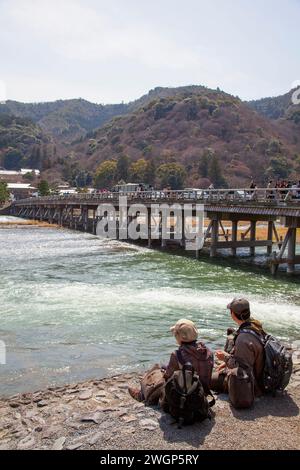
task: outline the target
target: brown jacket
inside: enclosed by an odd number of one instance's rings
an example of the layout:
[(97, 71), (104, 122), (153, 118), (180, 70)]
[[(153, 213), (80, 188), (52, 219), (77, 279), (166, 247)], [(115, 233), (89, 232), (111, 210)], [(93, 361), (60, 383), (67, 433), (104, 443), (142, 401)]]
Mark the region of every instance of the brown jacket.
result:
[[(202, 384), (206, 391), (209, 390), (210, 386), (211, 377), (213, 366), (214, 361), (212, 352), (206, 347), (204, 343), (198, 342), (198, 343), (183, 344), (179, 349), (181, 353), (184, 363), (190, 362), (194, 368), (200, 379)], [(169, 364), (164, 375), (165, 380), (169, 380), (172, 376), (174, 372), (180, 369), (180, 366), (177, 357), (176, 352), (172, 352), (170, 359)]]
[(259, 386), (261, 379), (264, 366), (264, 349), (259, 339), (250, 333), (243, 332), (239, 333), (235, 341), (235, 345), (231, 354), (225, 358), (226, 365), (228, 369), (232, 369), (236, 367), (240, 363), (244, 364), (250, 367), (253, 371), (254, 376), (255, 380), (255, 395), (261, 395), (261, 391)]

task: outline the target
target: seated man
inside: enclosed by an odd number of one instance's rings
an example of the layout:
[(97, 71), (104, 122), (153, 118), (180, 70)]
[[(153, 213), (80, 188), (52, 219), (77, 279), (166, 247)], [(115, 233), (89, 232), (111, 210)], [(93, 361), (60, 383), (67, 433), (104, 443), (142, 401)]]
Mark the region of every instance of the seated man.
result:
[[(163, 384), (172, 377), (173, 373), (181, 368), (181, 365), (187, 362), (191, 363), (195, 371), (198, 375), (204, 388), (205, 392), (209, 392), (211, 377), (213, 366), (213, 353), (201, 342), (197, 342), (198, 335), (198, 331), (195, 325), (192, 321), (185, 319), (180, 319), (170, 330), (174, 335), (179, 347), (177, 351), (172, 353), (170, 359), (168, 366), (161, 368), (161, 377), (157, 371), (158, 366), (156, 366), (146, 373), (141, 383), (141, 389), (131, 387), (127, 388), (131, 396), (138, 401), (148, 401), (146, 395), (154, 390), (157, 392), (160, 386), (160, 396), (155, 392), (157, 400), (163, 396)], [(161, 378), (164, 379), (161, 383)]]
[[(262, 393), (260, 389), (260, 384), (264, 367), (264, 348), (260, 338), (248, 331), (252, 330), (257, 334), (263, 336), (264, 334), (261, 323), (255, 319), (251, 318), (249, 302), (243, 298), (235, 298), (227, 307), (230, 311), (232, 320), (240, 327), (233, 335), (233, 348), (231, 344), (230, 352), (220, 351), (216, 351), (216, 357), (223, 362), (219, 367), (217, 372), (212, 375), (211, 387), (212, 391), (229, 393), (229, 397), (234, 407), (235, 398), (231, 394), (230, 386), (228, 389), (228, 379), (232, 370), (238, 367), (242, 367), (246, 370), (250, 370), (254, 380), (254, 395), (259, 397)], [(235, 389), (235, 394), (239, 392)], [(249, 330), (244, 332), (243, 329)]]

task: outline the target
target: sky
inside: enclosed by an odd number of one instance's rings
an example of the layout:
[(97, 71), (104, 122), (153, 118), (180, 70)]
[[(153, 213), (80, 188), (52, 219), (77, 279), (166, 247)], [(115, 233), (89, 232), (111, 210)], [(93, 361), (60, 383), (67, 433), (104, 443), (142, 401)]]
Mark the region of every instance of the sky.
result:
[(11, 99), (26, 102), (51, 101), (59, 99), (83, 98), (96, 103), (114, 103), (133, 101), (157, 86), (171, 87), (195, 84), (223, 90), (246, 100), (283, 94), (300, 82), (300, 0), (105, 0), (0, 0), (0, 101)]

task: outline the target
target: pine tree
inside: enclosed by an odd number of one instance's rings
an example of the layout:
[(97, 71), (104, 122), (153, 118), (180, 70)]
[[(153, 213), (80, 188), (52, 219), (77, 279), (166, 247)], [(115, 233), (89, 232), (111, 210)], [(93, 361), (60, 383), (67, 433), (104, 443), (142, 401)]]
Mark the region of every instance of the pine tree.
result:
[(129, 166), (129, 158), (126, 154), (122, 154), (118, 159), (117, 164), (117, 179), (120, 180), (124, 180), (125, 182), (128, 180)]
[(209, 167), (208, 175), (213, 184), (218, 188), (219, 187), (226, 186), (226, 181), (223, 176), (221, 168), (218, 157), (214, 154), (210, 162)]

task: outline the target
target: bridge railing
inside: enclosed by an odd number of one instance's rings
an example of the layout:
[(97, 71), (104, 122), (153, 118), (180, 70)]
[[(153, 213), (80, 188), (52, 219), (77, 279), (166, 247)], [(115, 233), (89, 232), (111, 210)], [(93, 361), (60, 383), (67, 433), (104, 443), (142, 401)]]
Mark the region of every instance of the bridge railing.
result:
[(300, 205), (300, 188), (286, 188), (282, 189), (276, 188), (268, 188), (246, 189), (212, 189), (190, 190), (182, 190), (178, 191), (168, 190), (137, 191), (133, 192), (107, 192), (92, 194), (53, 195), (42, 197), (34, 197), (15, 201), (16, 205), (63, 202), (79, 202), (79, 203), (103, 201), (112, 202), (118, 201), (121, 196), (126, 196), (129, 201), (143, 200), (148, 202), (167, 201), (211, 203), (230, 203), (241, 204), (262, 203), (270, 205)]

